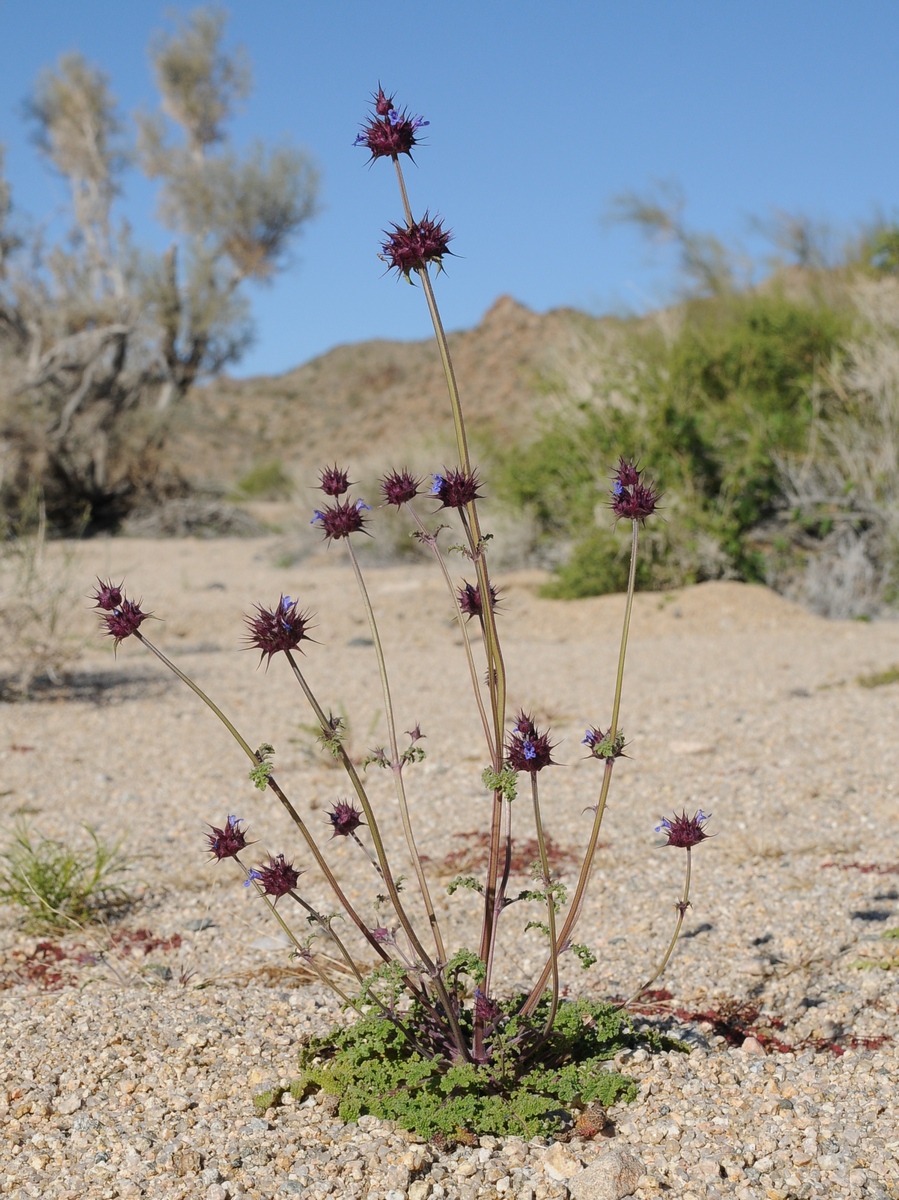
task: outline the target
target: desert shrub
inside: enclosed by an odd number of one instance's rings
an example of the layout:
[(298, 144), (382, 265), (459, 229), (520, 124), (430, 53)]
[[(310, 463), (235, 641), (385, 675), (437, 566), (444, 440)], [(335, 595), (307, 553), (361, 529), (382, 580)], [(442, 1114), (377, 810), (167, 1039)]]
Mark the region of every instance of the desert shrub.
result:
[(664, 587), (729, 576), (750, 580), (764, 579), (765, 565), (752, 540), (752, 531), (785, 503), (780, 459), (804, 450), (816, 412), (813, 399), (816, 383), (832, 365), (851, 329), (852, 309), (813, 297), (794, 299), (774, 287), (764, 291), (726, 294), (687, 302), (673, 336), (660, 324), (635, 323), (626, 338), (623, 362), (593, 396), (553, 419), (538, 439), (503, 456), (501, 486), (509, 500), (532, 511), (544, 539), (569, 538), (573, 550), (552, 591), (558, 595), (585, 595), (622, 588), (621, 543), (605, 529), (599, 499), (605, 489), (609, 462), (621, 451), (653, 463), (669, 524), (653, 538), (651, 557), (643, 563), (640, 587)]
[(9, 699), (27, 696), (36, 684), (62, 682), (80, 655), (83, 643), (71, 630), (70, 616), (72, 605), (80, 600), (74, 587), (72, 557), (64, 550), (48, 562), (45, 510), (41, 500), (32, 492), (18, 520), (0, 525), (0, 693)]
[(293, 490), (293, 481), (279, 459), (254, 465), (235, 485), (233, 499), (275, 500), (289, 498)]
[[(308, 820), (313, 805), (291, 800), (281, 783), (279, 760), (271, 743), (254, 748), (213, 700), (141, 630), (151, 614), (129, 597), (122, 581), (100, 581), (94, 596), (102, 627), (116, 646), (131, 638), (174, 673), (224, 726), (247, 760), (253, 785), (274, 797), (291, 818), (311, 872), (281, 851), (251, 865), (253, 841), (243, 819), (230, 814), (206, 833), (207, 849), (217, 862), (231, 861), (292, 942), (293, 951), (359, 1020), (305, 1049), (295, 1095), (317, 1086), (340, 1096), (340, 1114), (348, 1120), (371, 1111), (431, 1137), (466, 1141), (488, 1133), (547, 1134), (566, 1128), (577, 1110), (635, 1095), (633, 1084), (602, 1064), (636, 1037), (625, 1009), (651, 986), (674, 954), (690, 904), (692, 850), (709, 837), (704, 810), (662, 818), (656, 830), (682, 857), (684, 872), (667, 948), (650, 974), (622, 1001), (588, 1005), (569, 1000), (562, 971), (598, 961), (588, 944), (573, 940), (584, 912), (615, 765), (628, 745), (620, 721), (628, 639), (643, 528), (656, 511), (658, 492), (639, 466), (619, 455), (609, 496), (610, 515), (630, 531), (626, 595), (612, 705), (602, 724), (589, 724), (581, 741), (596, 768), (595, 802), (586, 807), (571, 895), (559, 875), (560, 848), (549, 839), (541, 805), (542, 771), (556, 764), (552, 735), (524, 710), (509, 712), (509, 675), (501, 644), (503, 599), (491, 577), (492, 534), (481, 524), (485, 481), (471, 457), (462, 404), (434, 288), (451, 235), (427, 210), (415, 221), (399, 157), (412, 151), (424, 121), (401, 109), (379, 87), (371, 114), (357, 140), (374, 158), (389, 158), (397, 173), (404, 220), (385, 235), (381, 258), (425, 294), (443, 364), (458, 458), (423, 477), (404, 467), (387, 471), (366, 503), (346, 466), (324, 466), (319, 476), (320, 497), (310, 525), (348, 557), (369, 635), (353, 641), (371, 650), (380, 682), (382, 739), (359, 763), (348, 741), (348, 720), (322, 704), (313, 637), (316, 616), (287, 594), (246, 614), (245, 644), (290, 673), (312, 713), (318, 751), (341, 767), (351, 798), (336, 799), (325, 822)], [(401, 733), (377, 611), (356, 546), (385, 524), (399, 520), (427, 552), (442, 579), (465, 658), (477, 731), (475, 753), (453, 744), (453, 761), (474, 766), (485, 792), (485, 819), (474, 845), (485, 852), (447, 884), (435, 862), (449, 863), (453, 855), (422, 856), (414, 828), (422, 813), (413, 796), (433, 786), (419, 768), (432, 746), (418, 722)], [(498, 934), (513, 909), (519, 937), (531, 930), (543, 946), (525, 994), (503, 995), (497, 975)], [(470, 897), (481, 912), (477, 949), (445, 941), (445, 915), (435, 902), (436, 886)], [(340, 838), (370, 879), (371, 890), (361, 904), (345, 892), (331, 843)], [(391, 781), (402, 837), (390, 838), (381, 789), (371, 778), (380, 771)], [(512, 866), (533, 849), (529, 885), (519, 890)], [(324, 908), (308, 885), (318, 872), (330, 891)], [(258, 1097), (261, 1107), (277, 1102), (283, 1090)], [(639, 1035), (652, 1049), (662, 1042)]]
[(868, 616), (899, 601), (899, 281), (885, 269), (879, 275), (857, 281), (852, 292), (859, 321), (842, 354), (820, 380), (817, 409), (803, 452), (786, 456), (778, 463), (785, 503), (775, 530), (791, 552), (773, 568), (772, 583), (827, 617)]

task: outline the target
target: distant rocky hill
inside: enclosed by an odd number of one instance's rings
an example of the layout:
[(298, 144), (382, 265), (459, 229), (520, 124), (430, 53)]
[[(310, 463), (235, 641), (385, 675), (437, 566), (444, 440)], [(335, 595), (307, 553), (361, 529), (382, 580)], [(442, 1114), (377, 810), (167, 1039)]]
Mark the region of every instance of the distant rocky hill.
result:
[[(279, 460), (298, 483), (335, 458), (357, 472), (390, 464), (452, 463), (456, 458), (444, 377), (434, 340), (407, 342), (379, 340), (342, 346), (282, 375), (238, 380), (222, 378), (197, 391), (185, 409), (172, 455), (179, 470), (196, 488), (228, 488), (256, 464)], [(559, 309), (540, 316), (506, 295), (497, 300), (476, 328), (449, 336), (469, 429), (475, 443), (481, 438), (518, 440), (537, 427), (541, 414), (555, 406), (552, 380), (595, 369), (596, 344), (615, 330), (615, 320), (597, 319), (571, 309)]]

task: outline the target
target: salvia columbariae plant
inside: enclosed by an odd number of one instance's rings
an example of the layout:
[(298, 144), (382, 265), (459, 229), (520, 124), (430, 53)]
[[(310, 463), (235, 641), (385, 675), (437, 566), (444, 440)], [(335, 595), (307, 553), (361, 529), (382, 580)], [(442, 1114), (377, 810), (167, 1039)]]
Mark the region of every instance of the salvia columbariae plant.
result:
[[(589, 1101), (597, 1093), (582, 1074), (547, 1101), (546, 1068), (609, 1057), (609, 1052), (580, 1055), (567, 1033), (571, 1002), (562, 1002), (562, 967), (575, 956), (588, 965), (595, 957), (574, 939), (589, 884), (615, 765), (626, 749), (619, 719), (641, 526), (658, 508), (659, 494), (634, 462), (622, 456), (612, 476), (610, 518), (631, 523), (630, 567), (612, 710), (606, 724), (588, 727), (582, 742), (600, 772), (590, 828), (570, 902), (553, 871), (541, 808), (540, 776), (554, 762), (552, 737), (526, 711), (507, 717), (507, 680), (499, 630), (501, 598), (488, 569), (489, 536), (482, 531), (478, 507), (484, 485), (472, 463), (456, 378), (433, 287), (432, 268), (439, 275), (451, 236), (435, 216), (413, 216), (400, 158), (411, 155), (425, 121), (410, 115), (379, 87), (372, 114), (355, 141), (376, 159), (390, 159), (398, 180), (404, 218), (387, 233), (380, 257), (408, 281), (419, 285), (431, 315), (452, 409), (457, 459), (424, 480), (401, 467), (379, 481), (383, 507), (405, 509), (443, 576), (462, 638), (483, 740), (483, 781), (490, 796), (487, 863), (483, 876), (459, 879), (449, 888), (470, 887), (482, 898), (481, 930), (476, 949), (447, 947), (415, 835), (407, 792), (406, 769), (424, 757), (421, 728), (399, 733), (378, 624), (353, 541), (369, 532), (373, 510), (352, 494), (348, 471), (335, 463), (319, 473), (324, 500), (311, 519), (328, 542), (344, 542), (365, 610), (379, 670), (388, 742), (370, 752), (365, 766), (378, 765), (392, 774), (408, 857), (426, 922), (415, 923), (363, 775), (345, 747), (343, 722), (324, 709), (301, 663), (313, 616), (285, 594), (270, 609), (260, 604), (246, 619), (246, 642), (267, 664), (281, 654), (315, 716), (323, 751), (340, 761), (353, 798), (338, 800), (329, 814), (330, 839), (322, 840), (284, 791), (275, 773), (271, 745), (254, 750), (220, 709), (147, 638), (141, 628), (149, 614), (127, 597), (122, 584), (99, 581), (95, 604), (116, 647), (130, 636), (141, 642), (207, 704), (247, 755), (256, 787), (270, 790), (292, 818), (305, 845), (301, 867), (281, 853), (253, 865), (244, 820), (232, 815), (206, 835), (211, 856), (235, 861), (291, 939), (298, 954), (359, 1018), (375, 1056), (389, 1058), (388, 1047), (436, 1072), (443, 1101), (460, 1089), (496, 1096), (519, 1094), (523, 1080), (541, 1078), (544, 1117), (559, 1100)], [(545, 962), (525, 996), (497, 998), (494, 974), (498, 929), (513, 899), (533, 899), (545, 907), (545, 921), (530, 922), (546, 935)], [(350, 838), (374, 867), (383, 910), (372, 924), (349, 898), (327, 859), (328, 841)], [(672, 939), (657, 970), (626, 1003), (636, 1000), (668, 964), (689, 905), (691, 849), (706, 838), (707, 815), (701, 811), (660, 821), (669, 845), (686, 851), (686, 875)], [(529, 809), (527, 833), (536, 833), (535, 887), (523, 896), (510, 896), (510, 863), (522, 806)], [(441, 550), (433, 518), (446, 509), (457, 515), (471, 579), (453, 580)], [(361, 955), (345, 930), (303, 897), (303, 871), (320, 872), (369, 955)], [(480, 1133), (540, 1129), (519, 1113), (513, 1122), (463, 1109), (455, 1125), (482, 1123)], [(606, 1005), (604, 1020), (619, 1031), (629, 1029), (623, 1005)], [(301, 940), (291, 928), (292, 903), (314, 934)], [(595, 1009), (579, 1013), (580, 1028), (597, 1026)], [(352, 1082), (335, 1067), (336, 1090), (352, 1091)], [(411, 1125), (429, 1133), (442, 1128), (432, 1117)], [(336, 958), (346, 968), (336, 980), (332, 967)], [(471, 637), (470, 623), (483, 634), (478, 643)], [(516, 798), (523, 787), (531, 803)]]

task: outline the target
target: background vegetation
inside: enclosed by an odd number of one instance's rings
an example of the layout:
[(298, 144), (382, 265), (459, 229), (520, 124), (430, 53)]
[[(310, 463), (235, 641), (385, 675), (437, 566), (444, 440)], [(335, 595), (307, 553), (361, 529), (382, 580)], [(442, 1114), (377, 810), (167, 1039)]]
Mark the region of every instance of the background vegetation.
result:
[[(249, 280), (265, 281), (283, 266), (292, 239), (314, 213), (317, 177), (305, 154), (288, 146), (272, 149), (257, 145), (240, 154), (229, 141), (228, 122), (250, 91), (250, 70), (240, 54), (226, 54), (222, 45), (224, 19), (219, 11), (198, 9), (171, 34), (161, 34), (150, 48), (160, 99), (159, 112), (140, 114), (130, 128), (119, 112), (104, 73), (77, 54), (68, 54), (41, 75), (26, 106), (38, 151), (69, 186), (70, 230), (55, 245), (15, 215), (0, 161), (0, 501), (6, 513), (15, 513), (38, 486), (51, 527), (63, 532), (114, 528), (136, 505), (184, 490), (182, 481), (162, 468), (173, 413), (201, 379), (238, 360), (252, 335), (241, 287)], [(159, 218), (172, 234), (169, 249), (158, 255), (136, 245), (118, 210), (124, 172), (132, 164), (159, 183)]]
[(624, 589), (628, 549), (601, 498), (619, 454), (637, 457), (662, 488), (665, 523), (649, 534), (638, 581), (643, 588), (666, 588), (721, 577), (768, 583), (831, 616), (866, 615), (891, 602), (896, 592), (899, 498), (896, 458), (899, 411), (899, 236), (891, 226), (879, 225), (846, 250), (839, 262), (827, 262), (808, 224), (792, 218), (778, 226), (779, 241), (792, 247), (793, 263), (781, 262), (760, 285), (739, 278), (735, 256), (713, 240), (685, 231), (676, 209), (628, 198), (625, 216), (678, 241), (687, 288), (681, 303), (650, 318), (622, 323), (598, 345), (594, 382), (577, 396), (563, 375), (547, 382), (556, 410), (537, 438), (502, 455), (501, 487), (516, 505), (532, 513), (542, 544), (568, 546), (549, 593), (568, 598)]

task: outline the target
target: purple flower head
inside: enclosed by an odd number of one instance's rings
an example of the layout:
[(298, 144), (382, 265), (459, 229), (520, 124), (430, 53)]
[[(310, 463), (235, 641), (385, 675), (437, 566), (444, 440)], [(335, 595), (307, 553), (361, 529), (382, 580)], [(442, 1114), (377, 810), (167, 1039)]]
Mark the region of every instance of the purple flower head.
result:
[(92, 598), (96, 601), (95, 607), (110, 612), (114, 610), (121, 605), (125, 597), (123, 591), (124, 581), (116, 586), (110, 581), (103, 582), (98, 576), (98, 587)]
[(372, 938), (379, 944), (395, 944), (396, 937), (394, 932), (384, 927), (378, 927), (370, 931)]
[(669, 839), (665, 845), (688, 849), (711, 836), (705, 833), (703, 826), (710, 818), (712, 814), (705, 814), (700, 808), (693, 817), (688, 817), (685, 811), (679, 816), (675, 815), (672, 819), (662, 818), (659, 826), (655, 827), (655, 831), (665, 833)]
[(333, 497), (337, 497), (344, 494), (351, 485), (348, 479), (348, 472), (335, 466), (327, 467), (320, 472), (320, 488), (326, 494)]
[(490, 1024), (498, 1019), (502, 1014), (502, 1010), (498, 1002), (486, 996), (478, 986), (474, 992), (474, 1015), (477, 1020)]
[(406, 469), (399, 471), (394, 471), (385, 476), (380, 482), (380, 489), (386, 503), (398, 507), (409, 502), (418, 495), (421, 481)]
[(550, 754), (555, 745), (549, 741), (548, 735), (539, 733), (531, 718), (521, 710), (506, 745), (508, 764), (516, 771), (522, 771), (534, 774), (549, 765), (556, 765)]
[[(457, 596), (460, 608), (463, 614), (469, 619), (474, 616), (481, 617), (483, 613), (480, 585), (475, 585), (463, 580), (463, 585), (458, 589)], [(489, 587), (491, 612), (496, 609), (498, 600), (498, 592), (496, 587), (490, 583)]]
[(363, 823), (361, 812), (355, 808), (353, 804), (345, 801), (338, 801), (327, 816), (333, 827), (332, 837), (340, 836), (344, 837), (354, 833), (357, 828)]
[(622, 519), (643, 520), (654, 513), (661, 495), (653, 486), (642, 483), (642, 471), (636, 468), (635, 464), (621, 457), (613, 481), (611, 506), (616, 517)]
[(276, 898), (291, 892), (296, 886), (301, 872), (296, 870), (291, 863), (286, 862), (283, 853), (276, 856), (270, 856), (268, 865), (254, 868), (251, 874), (265, 893)]
[(444, 468), (443, 474), (433, 474), (433, 484), (430, 494), (440, 500), (442, 508), (450, 508), (461, 509), (475, 500), (481, 498), (481, 493), (477, 490), (481, 484), (476, 472), (466, 472), (463, 468), (453, 469)]
[(452, 237), (451, 231), (444, 230), (439, 219), (432, 219), (426, 211), (421, 220), (409, 226), (394, 224), (392, 231), (385, 231), (386, 240), (382, 245), (381, 257), (388, 265), (388, 270), (395, 269), (409, 281), (412, 271), (424, 269), (428, 263), (433, 262), (442, 270), (442, 257), (448, 253), (448, 244)]
[(298, 601), (282, 595), (275, 609), (269, 610), (257, 605), (255, 614), (244, 617), (248, 630), (246, 648), (255, 648), (260, 650), (262, 658), (267, 658), (269, 662), (276, 653), (297, 649), (301, 641), (309, 639), (310, 613), (298, 611)]
[(379, 85), (378, 92), (374, 94), (374, 116), (364, 125), (353, 144), (366, 147), (371, 153), (371, 161), (388, 156), (395, 159), (400, 153), (411, 157), (411, 150), (417, 143), (416, 132), (430, 123), (421, 117), (410, 116), (407, 111), (397, 109), (393, 96), (387, 96)]
[(143, 611), (140, 607), (140, 601), (134, 602), (125, 598), (124, 593), (120, 593), (120, 602), (110, 610), (101, 612), (101, 619), (105, 626), (107, 635), (113, 637), (116, 648), (125, 639), (136, 633), (142, 623), (150, 614)]
[(327, 540), (335, 540), (348, 537), (353, 533), (365, 531), (364, 511), (370, 511), (370, 507), (361, 500), (355, 502), (349, 501), (339, 502), (322, 510), (316, 510), (311, 524), (319, 524)]
[(246, 823), (242, 819), (229, 814), (224, 828), (210, 826), (211, 833), (205, 835), (209, 843), (208, 848), (213, 857), (218, 861), (235, 856), (247, 846), (246, 831), (240, 827)]
[(586, 730), (585, 736), (582, 740), (582, 744), (588, 747), (592, 757), (602, 760), (620, 758), (624, 754), (625, 741), (624, 734), (620, 729), (616, 731), (615, 739), (610, 738), (611, 730), (603, 732), (600, 727), (594, 727)]

